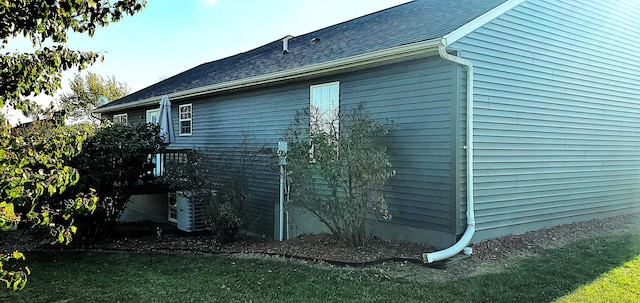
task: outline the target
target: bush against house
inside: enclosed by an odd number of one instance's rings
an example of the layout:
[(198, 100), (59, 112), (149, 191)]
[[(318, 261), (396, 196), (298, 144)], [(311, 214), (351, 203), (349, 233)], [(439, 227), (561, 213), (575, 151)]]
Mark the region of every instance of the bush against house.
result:
[(253, 147), (252, 141), (249, 137), (245, 137), (242, 142), (238, 145), (210, 155), (204, 151), (195, 151), (189, 156), (189, 160), (185, 163), (167, 163), (164, 181), (175, 191), (180, 191), (188, 197), (192, 202), (205, 206), (206, 216), (206, 223), (216, 239), (223, 243), (233, 242), (245, 223), (244, 214), (244, 208), (250, 196), (250, 191), (249, 187), (254, 175), (257, 154)]
[(369, 220), (378, 218), (391, 219), (382, 189), (386, 182), (394, 173), (391, 167), (384, 138), (388, 132), (384, 125), (372, 120), (362, 104), (357, 107), (342, 113), (319, 113), (316, 107), (298, 114), (285, 133), (285, 139), (288, 143), (289, 149), (287, 155), (287, 177), (291, 185), (289, 205), (299, 205), (307, 209), (331, 231), (333, 235), (347, 244), (355, 246), (364, 245), (371, 236)]
[(73, 159), (72, 162), (82, 176), (78, 190), (83, 191), (89, 188), (95, 189), (99, 198), (99, 203), (93, 214), (77, 218), (78, 224), (84, 236), (93, 239), (98, 236), (104, 236), (109, 234), (122, 213), (126, 204), (133, 193), (138, 182), (144, 182), (146, 178), (154, 178), (151, 174), (155, 165), (150, 160), (151, 156), (162, 152), (166, 146), (159, 134), (159, 126), (151, 123), (143, 123), (134, 125), (116, 124), (102, 128), (86, 140), (82, 153)]

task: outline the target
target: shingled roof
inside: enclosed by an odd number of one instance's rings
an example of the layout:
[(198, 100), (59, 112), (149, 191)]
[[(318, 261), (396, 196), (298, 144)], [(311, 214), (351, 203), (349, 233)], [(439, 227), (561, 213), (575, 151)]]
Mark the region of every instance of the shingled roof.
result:
[(218, 60), (202, 64), (103, 106), (102, 111), (111, 107), (151, 98), (169, 94), (206, 86), (287, 70), (373, 52), (390, 48), (443, 37), (506, 1), (507, 0), (416, 0), (325, 28), (303, 35), (291, 38), (288, 43), (289, 53), (283, 53), (282, 40), (277, 40), (249, 51)]

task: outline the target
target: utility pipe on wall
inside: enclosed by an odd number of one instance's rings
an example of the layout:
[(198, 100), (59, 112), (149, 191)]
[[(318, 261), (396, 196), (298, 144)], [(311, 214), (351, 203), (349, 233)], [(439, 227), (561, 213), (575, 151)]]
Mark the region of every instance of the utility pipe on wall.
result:
[[(288, 151), (288, 145), (286, 141), (282, 141), (278, 143), (277, 154), (279, 158), (280, 174), (280, 182), (279, 205), (279, 226), (278, 237), (279, 241), (283, 241), (285, 233), (284, 216), (284, 202), (285, 196), (286, 174), (286, 170), (285, 168), (287, 163), (286, 159), (286, 155)], [(288, 224), (286, 225), (287, 229), (288, 229)]]
[(470, 254), (472, 250), (470, 248), (466, 249), (472, 238), (475, 232), (474, 198), (473, 159), (474, 152), (473, 142), (474, 130), (473, 126), (474, 120), (474, 107), (473, 98), (474, 94), (473, 87), (474, 83), (473, 78), (473, 66), (470, 61), (464, 59), (447, 53), (444, 41), (438, 48), (439, 55), (442, 59), (465, 67), (467, 72), (466, 109), (467, 114), (466, 129), (466, 147), (467, 193), (467, 208), (466, 213), (467, 223), (467, 227), (461, 238), (452, 246), (443, 250), (422, 254), (425, 263), (430, 263), (450, 258), (464, 250), (466, 254)]
[(280, 165), (280, 184), (279, 207), (279, 241), (283, 241), (284, 239), (284, 203), (285, 179), (285, 167), (284, 165)]

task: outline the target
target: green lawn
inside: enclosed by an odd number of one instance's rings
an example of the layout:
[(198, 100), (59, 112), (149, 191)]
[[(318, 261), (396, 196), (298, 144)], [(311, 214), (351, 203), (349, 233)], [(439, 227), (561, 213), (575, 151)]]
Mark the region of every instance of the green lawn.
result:
[(427, 279), (397, 278), (397, 271), (410, 270), (426, 274), (439, 274), (435, 270), (407, 264), (361, 269), (322, 266), (293, 261), (264, 258), (233, 257), (171, 253), (85, 252), (78, 251), (34, 252), (27, 254), (32, 274), (25, 290), (20, 292), (0, 291), (0, 302), (306, 302), (550, 302), (560, 298), (566, 302), (581, 302), (586, 298), (597, 298), (605, 290), (611, 294), (609, 302), (640, 301), (639, 290), (640, 234), (624, 234), (616, 236), (591, 239), (503, 265), (501, 270), (456, 280), (431, 282)]
[(574, 292), (556, 301), (557, 302), (640, 302), (640, 255), (634, 259), (620, 266), (601, 276), (593, 282), (583, 286)]

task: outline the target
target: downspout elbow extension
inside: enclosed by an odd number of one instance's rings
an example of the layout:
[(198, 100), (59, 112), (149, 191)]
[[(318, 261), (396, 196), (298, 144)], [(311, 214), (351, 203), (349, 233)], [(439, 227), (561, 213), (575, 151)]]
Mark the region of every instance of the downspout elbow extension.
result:
[(422, 255), (424, 263), (432, 263), (438, 261), (447, 259), (452, 257), (456, 255), (465, 249), (471, 241), (472, 238), (475, 232), (475, 223), (471, 224), (473, 225), (468, 225), (464, 233), (460, 239), (452, 246), (443, 250), (433, 252), (429, 253), (423, 253)]
[(476, 227), (474, 209), (474, 199), (473, 156), (474, 149), (473, 146), (473, 136), (474, 132), (473, 125), (474, 112), (473, 95), (473, 74), (473, 65), (467, 60), (447, 53), (445, 40), (439, 48), (439, 56), (444, 60), (463, 66), (467, 69), (467, 136), (466, 140), (467, 146), (467, 210), (466, 214), (467, 220), (467, 227), (461, 238), (452, 246), (443, 250), (422, 254), (425, 263), (430, 263), (450, 258), (463, 251), (467, 254), (471, 254), (472, 249), (465, 249), (471, 241), (476, 231)]

